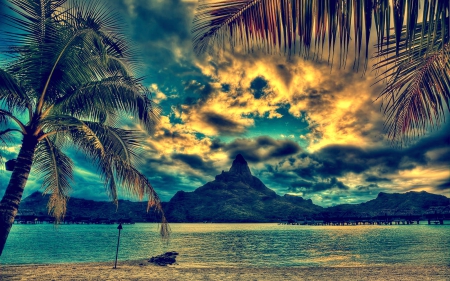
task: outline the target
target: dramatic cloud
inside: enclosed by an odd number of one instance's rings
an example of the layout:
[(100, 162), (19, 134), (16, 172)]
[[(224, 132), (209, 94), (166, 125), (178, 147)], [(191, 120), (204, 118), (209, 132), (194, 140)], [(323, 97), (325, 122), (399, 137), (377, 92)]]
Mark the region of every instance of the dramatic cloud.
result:
[(367, 182), (375, 182), (373, 183), (382, 182), (391, 182), (391, 180), (387, 178), (379, 177), (371, 175), (370, 175), (365, 178), (366, 183)]
[(439, 184), (436, 188), (439, 190), (450, 190), (450, 180), (449, 180), (445, 182), (441, 184)]
[(324, 182), (310, 182), (301, 180), (299, 181), (293, 182), (291, 185), (291, 190), (295, 192), (299, 192), (299, 191), (305, 194), (305, 193), (310, 192), (318, 192), (333, 189), (349, 190), (349, 187), (345, 185), (345, 184), (333, 177), (328, 181)]
[(230, 143), (226, 145), (222, 146), (222, 150), (226, 151), (232, 160), (238, 154), (242, 154), (244, 158), (251, 162), (264, 162), (285, 157), (291, 155), (295, 154), (301, 150), (300, 146), (296, 143), (292, 141), (288, 140), (275, 140), (266, 136), (262, 136), (255, 139), (237, 139)]
[(179, 154), (175, 154), (171, 156), (173, 160), (179, 160), (184, 163), (186, 164), (193, 169), (203, 171), (201, 172), (212, 174), (217, 171), (212, 167), (212, 162), (210, 161), (204, 161), (201, 157), (197, 155)]
[(220, 135), (239, 135), (239, 134), (244, 132), (246, 127), (242, 125), (235, 121), (228, 119), (224, 116), (213, 112), (205, 112), (199, 117), (204, 121), (205, 125), (213, 127), (217, 132)]

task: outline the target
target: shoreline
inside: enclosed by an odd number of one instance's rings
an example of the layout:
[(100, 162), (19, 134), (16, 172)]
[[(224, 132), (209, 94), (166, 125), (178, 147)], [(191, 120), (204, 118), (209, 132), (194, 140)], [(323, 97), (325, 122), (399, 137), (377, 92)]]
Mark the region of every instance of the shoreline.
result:
[(51, 264), (16, 264), (0, 265), (0, 280), (193, 280), (325, 280), (450, 280), (450, 265), (446, 266), (421, 265), (417, 266), (404, 265), (331, 267), (231, 267), (203, 266), (188, 264), (177, 264), (169, 266), (156, 266), (144, 259), (140, 260), (119, 261), (117, 269), (113, 269), (114, 262), (71, 263)]

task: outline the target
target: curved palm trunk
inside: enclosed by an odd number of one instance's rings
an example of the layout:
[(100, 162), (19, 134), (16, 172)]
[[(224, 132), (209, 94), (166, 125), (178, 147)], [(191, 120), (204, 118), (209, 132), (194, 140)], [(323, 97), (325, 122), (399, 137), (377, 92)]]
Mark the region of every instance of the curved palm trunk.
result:
[(5, 245), (8, 236), (15, 219), (22, 196), (31, 168), (36, 147), (38, 142), (37, 137), (25, 135), (22, 142), (23, 142), (14, 169), (12, 173), (11, 178), (4, 195), (0, 203), (0, 255), (1, 255)]

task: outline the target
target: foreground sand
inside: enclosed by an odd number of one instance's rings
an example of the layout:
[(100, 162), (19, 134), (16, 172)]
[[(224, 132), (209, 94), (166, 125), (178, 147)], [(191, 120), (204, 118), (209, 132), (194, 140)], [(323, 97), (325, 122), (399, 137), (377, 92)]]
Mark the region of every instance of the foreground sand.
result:
[(279, 268), (243, 268), (221, 267), (205, 267), (181, 265), (162, 267), (150, 264), (145, 260), (119, 262), (117, 269), (112, 269), (113, 263), (87, 263), (36, 265), (0, 265), (0, 280), (121, 280), (398, 280), (450, 280), (450, 266), (427, 266), (413, 267), (409, 266), (367, 267), (301, 267)]

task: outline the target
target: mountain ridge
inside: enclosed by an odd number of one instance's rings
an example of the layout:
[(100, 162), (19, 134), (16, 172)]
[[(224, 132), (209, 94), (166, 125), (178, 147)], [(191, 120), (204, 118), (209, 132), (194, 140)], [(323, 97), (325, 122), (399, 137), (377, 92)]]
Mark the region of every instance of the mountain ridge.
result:
[(286, 213), (290, 216), (301, 216), (310, 215), (314, 213), (320, 212), (323, 208), (312, 203), (312, 201), (305, 200), (300, 197), (295, 203), (285, 197), (279, 196), (272, 190), (266, 187), (262, 181), (256, 177), (252, 175), (247, 163), (241, 154), (238, 154), (228, 172), (223, 171), (211, 181), (191, 192), (178, 191), (167, 204), (166, 216), (169, 221), (180, 222), (200, 222), (204, 221), (223, 222), (267, 222), (276, 221), (282, 219)]
[[(269, 188), (258, 178), (252, 175), (247, 162), (242, 155), (238, 154), (234, 160), (229, 171), (216, 175), (214, 180), (207, 183), (191, 192), (179, 191), (167, 202), (162, 202), (163, 209), (169, 222), (272, 222), (288, 219), (299, 219), (315, 216), (328, 216), (339, 213), (375, 213), (388, 210), (406, 210), (418, 213), (423, 213), (431, 207), (450, 206), (450, 199), (442, 195), (437, 195), (423, 191), (419, 192), (412, 191), (404, 193), (388, 193), (380, 192), (376, 198), (359, 204), (343, 204), (325, 208), (314, 204), (310, 198), (306, 200), (299, 196), (286, 194), (282, 197)], [(110, 202), (89, 200), (77, 198), (69, 198), (67, 210), (67, 219), (93, 218), (99, 220), (130, 220), (138, 222), (159, 222), (159, 214), (152, 211), (146, 212), (147, 202), (133, 202), (126, 200), (119, 200), (119, 208)], [(24, 210), (34, 210), (36, 214), (44, 215), (47, 213), (46, 206), (48, 199), (38, 191), (23, 200), (18, 211), (24, 214)]]

